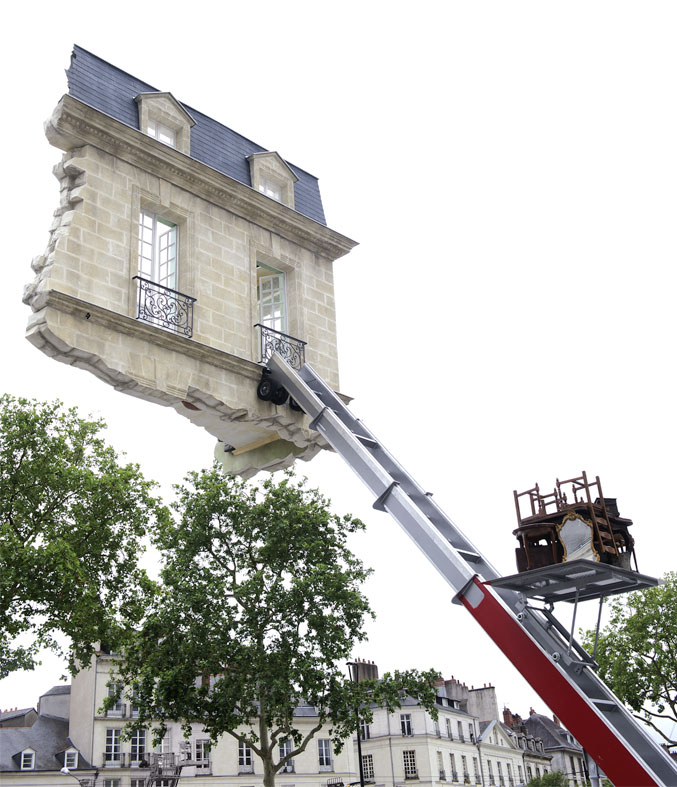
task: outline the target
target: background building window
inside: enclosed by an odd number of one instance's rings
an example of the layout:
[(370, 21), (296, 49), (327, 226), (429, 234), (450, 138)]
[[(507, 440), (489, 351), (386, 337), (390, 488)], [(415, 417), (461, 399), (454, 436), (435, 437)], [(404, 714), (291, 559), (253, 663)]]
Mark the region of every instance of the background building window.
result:
[(451, 721), (448, 717), (445, 721), (446, 723), (446, 728), (447, 736), (449, 739), (453, 739)]
[(121, 761), (120, 739), (121, 731), (120, 729), (106, 729), (106, 737), (104, 759), (104, 763), (108, 765), (116, 764)]
[(198, 769), (202, 768), (203, 769), (209, 767), (210, 749), (210, 739), (197, 739), (195, 742), (195, 759)]
[(132, 763), (137, 765), (145, 758), (146, 740), (146, 731), (145, 730), (136, 730), (132, 733), (131, 740), (131, 759)]
[(452, 782), (458, 782), (458, 774), (455, 757), (456, 754), (450, 753), (450, 777)]
[(373, 754), (367, 754), (362, 756), (362, 761), (363, 775), (366, 780), (374, 780), (374, 775)]
[[(281, 761), (292, 752), (293, 741), (289, 738), (288, 738), (280, 742), (279, 747), (279, 759)], [(292, 773), (294, 766), (293, 760), (289, 760), (281, 769), (281, 772)]]
[(401, 730), (401, 734), (408, 737), (413, 735), (413, 731), (411, 718), (411, 714), (400, 714)]
[(66, 768), (73, 769), (77, 768), (78, 760), (78, 752), (75, 750), (66, 750), (64, 757), (64, 765)]
[(370, 728), (369, 724), (364, 721), (360, 721), (360, 740), (368, 740), (370, 737)]
[(24, 750), (21, 755), (21, 770), (33, 770), (35, 766), (35, 752), (31, 750)]
[(238, 757), (239, 773), (253, 773), (253, 768), (252, 749), (245, 743), (239, 740), (238, 749)]
[(403, 755), (404, 775), (405, 779), (414, 779), (418, 778), (416, 763), (416, 752), (413, 750), (404, 750)]
[(318, 745), (319, 767), (320, 771), (329, 771), (333, 768), (332, 764), (331, 745), (329, 739), (318, 739)]

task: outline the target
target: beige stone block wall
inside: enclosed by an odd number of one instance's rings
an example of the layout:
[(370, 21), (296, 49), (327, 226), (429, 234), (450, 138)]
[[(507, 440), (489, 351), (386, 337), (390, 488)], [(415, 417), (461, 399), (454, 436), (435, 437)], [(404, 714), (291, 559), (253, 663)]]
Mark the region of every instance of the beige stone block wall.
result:
[[(300, 457), (308, 459), (327, 444), (315, 433), (309, 432), (305, 415), (258, 400), (255, 387), (261, 375), (256, 263), (285, 272), (290, 335), (306, 341), (306, 359), (333, 389), (339, 390), (332, 261), (353, 246), (353, 242), (141, 133), (123, 125), (65, 96), (47, 127), (49, 140), (66, 151), (54, 170), (61, 190), (46, 252), (33, 260), (34, 281), (25, 288), (24, 299), (34, 311), (28, 326), (28, 339), (44, 352), (60, 361), (88, 370), (120, 390), (173, 408), (236, 449), (256, 443), (269, 434), (304, 450)], [(177, 290), (195, 299), (192, 338), (137, 320), (139, 213), (144, 208), (178, 225)], [(268, 470), (291, 463), (292, 457), (272, 463)], [(172, 109), (171, 99), (161, 98), (159, 102)]]

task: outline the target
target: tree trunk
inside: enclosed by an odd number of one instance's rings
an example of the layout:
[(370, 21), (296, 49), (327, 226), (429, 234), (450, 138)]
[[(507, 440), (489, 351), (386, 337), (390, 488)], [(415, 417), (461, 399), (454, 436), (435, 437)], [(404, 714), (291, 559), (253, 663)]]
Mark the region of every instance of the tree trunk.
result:
[(272, 751), (268, 756), (262, 759), (263, 765), (263, 783), (264, 787), (275, 787), (275, 768), (272, 757)]

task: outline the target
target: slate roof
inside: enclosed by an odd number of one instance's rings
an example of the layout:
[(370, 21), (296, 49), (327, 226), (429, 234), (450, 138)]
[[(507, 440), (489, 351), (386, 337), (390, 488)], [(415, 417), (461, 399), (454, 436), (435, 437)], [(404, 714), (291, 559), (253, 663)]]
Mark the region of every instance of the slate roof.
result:
[(23, 709), (18, 709), (4, 712), (0, 712), (0, 722), (12, 719), (26, 714), (35, 709), (31, 708), (25, 708)]
[[(134, 99), (140, 93), (161, 92), (148, 84), (110, 64), (75, 44), (72, 55), (70, 67), (67, 71), (69, 94), (80, 101), (135, 129), (139, 129), (138, 107)], [(179, 102), (196, 122), (191, 129), (191, 157), (251, 188), (249, 164), (246, 159), (249, 155), (267, 151), (262, 147), (198, 111)], [(326, 224), (317, 178), (289, 162), (285, 162), (299, 179), (294, 185), (295, 210), (321, 224)]]
[(71, 685), (56, 685), (42, 695), (40, 696), (49, 696), (56, 695), (71, 694)]
[[(583, 752), (582, 747), (575, 739), (571, 733), (569, 733), (547, 716), (540, 714), (531, 714), (528, 718), (524, 719), (525, 724), (530, 733), (542, 739), (546, 751), (558, 748), (574, 750), (578, 752)], [(567, 734), (571, 735), (572, 742), (567, 738)]]
[[(12, 727), (0, 728), (0, 771), (20, 771), (20, 753), (28, 747), (36, 751), (34, 771), (58, 771), (63, 765), (63, 752), (67, 749), (73, 747), (68, 735), (68, 721), (39, 716), (31, 727)], [(78, 768), (88, 768), (92, 767), (79, 755), (78, 762)]]

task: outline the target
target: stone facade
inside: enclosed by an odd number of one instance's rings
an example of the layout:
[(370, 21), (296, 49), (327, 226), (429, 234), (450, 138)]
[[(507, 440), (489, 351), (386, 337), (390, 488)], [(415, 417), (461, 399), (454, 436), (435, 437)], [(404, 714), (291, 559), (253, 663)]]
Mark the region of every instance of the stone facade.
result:
[[(33, 309), (26, 334), (30, 342), (55, 359), (90, 372), (121, 391), (173, 408), (246, 457), (239, 459), (240, 473), (249, 476), (262, 465), (272, 469), (287, 465), (297, 456), (308, 460), (326, 443), (309, 428), (305, 415), (257, 398), (256, 387), (261, 376), (257, 276), (261, 265), (284, 275), (288, 318), (285, 332), (306, 342), (306, 359), (335, 390), (339, 386), (332, 263), (355, 243), (293, 209), (294, 174), (276, 152), (248, 156), (253, 184), (268, 178), (282, 190), (276, 200), (189, 156), (193, 118), (171, 94), (143, 92), (136, 97), (140, 128), (133, 128), (66, 94), (45, 126), (49, 142), (65, 152), (54, 172), (60, 183), (60, 200), (45, 253), (32, 261), (35, 279), (26, 289), (24, 299)], [(142, 210), (176, 226), (176, 271), (172, 289), (194, 298), (192, 338), (158, 324), (155, 319), (138, 320), (140, 216)], [(174, 134), (174, 147), (144, 133), (152, 119)], [(258, 446), (275, 443), (262, 462)]]
[[(136, 714), (127, 697), (109, 711), (101, 710), (118, 657), (101, 652), (94, 656), (89, 669), (83, 670), (74, 677), (71, 686), (57, 687), (60, 696), (71, 701), (63, 706), (64, 713), (57, 718), (42, 712), (46, 695), (40, 701), (41, 714), (35, 724), (20, 731), (0, 730), (7, 740), (0, 754), (0, 782), (4, 787), (73, 784), (73, 776), (98, 787), (143, 787), (150, 773), (149, 762), (153, 753), (173, 754), (176, 762), (187, 761), (191, 763), (182, 767), (179, 785), (201, 784), (225, 787), (260, 787), (263, 777), (261, 761), (252, 753), (250, 757), (243, 757), (237, 740), (226, 734), (212, 747), (201, 725), (193, 724), (187, 737), (178, 723), (171, 723), (161, 744), (153, 747), (151, 730), (135, 740), (123, 738), (122, 730)], [(329, 741), (328, 728), (321, 728), (304, 751), (276, 776), (277, 787), (323, 787), (336, 778), (346, 784), (357, 781), (355, 759), (350, 745), (337, 752), (330, 745), (323, 749), (321, 762), (318, 741)], [(294, 724), (302, 732), (316, 727), (318, 719), (312, 706), (300, 706)], [(22, 770), (18, 754), (30, 747), (36, 755), (32, 768)], [(60, 773), (66, 751), (76, 752), (70, 775)]]

